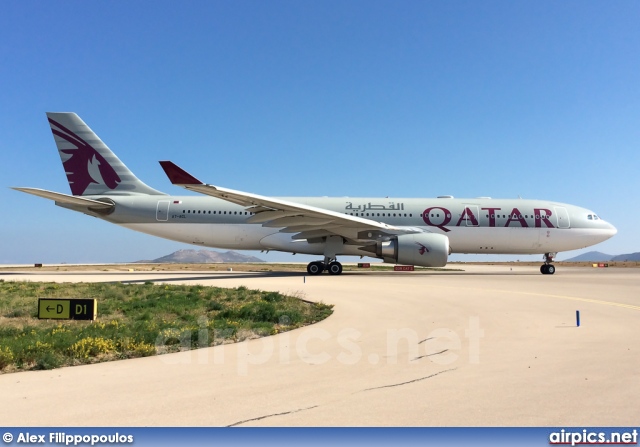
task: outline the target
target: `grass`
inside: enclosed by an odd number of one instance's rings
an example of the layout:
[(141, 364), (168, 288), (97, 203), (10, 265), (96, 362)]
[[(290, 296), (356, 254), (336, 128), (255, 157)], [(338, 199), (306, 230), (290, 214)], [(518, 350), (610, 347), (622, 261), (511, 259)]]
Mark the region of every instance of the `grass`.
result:
[[(44, 369), (153, 355), (240, 341), (275, 334), (320, 321), (332, 314), (332, 306), (311, 303), (275, 292), (252, 290), (242, 286), (234, 289), (201, 286), (110, 283), (62, 283), (0, 282), (0, 372)], [(37, 320), (37, 298), (96, 298), (98, 302), (98, 318), (95, 322), (79, 321)]]

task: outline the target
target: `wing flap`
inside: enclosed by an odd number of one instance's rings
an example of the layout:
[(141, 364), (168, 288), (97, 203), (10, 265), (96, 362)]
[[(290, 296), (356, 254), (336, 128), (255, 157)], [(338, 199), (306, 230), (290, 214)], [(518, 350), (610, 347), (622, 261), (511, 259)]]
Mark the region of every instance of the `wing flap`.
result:
[(266, 222), (261, 226), (274, 228), (294, 226), (313, 226), (324, 225), (332, 223), (336, 219), (330, 218), (322, 218), (302, 216), (294, 216), (290, 217), (285, 217), (279, 218)]
[(315, 230), (320, 229), (334, 231), (342, 229), (342, 231), (338, 231), (337, 235), (338, 234), (346, 232), (347, 228), (342, 225), (336, 224), (332, 224), (328, 225), (320, 225), (316, 226), (310, 225), (290, 226), (284, 227), (278, 232), (285, 233), (293, 233), (310, 230)]
[(298, 216), (301, 214), (297, 211), (286, 212), (284, 211), (260, 211), (265, 208), (256, 207), (248, 208), (248, 211), (258, 213), (246, 219), (248, 223), (263, 223), (275, 220), (280, 218), (294, 216)]

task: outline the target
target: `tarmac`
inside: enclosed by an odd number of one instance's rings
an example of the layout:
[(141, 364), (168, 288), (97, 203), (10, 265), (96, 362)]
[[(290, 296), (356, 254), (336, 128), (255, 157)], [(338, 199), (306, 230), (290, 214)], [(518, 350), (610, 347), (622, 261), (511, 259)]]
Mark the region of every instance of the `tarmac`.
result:
[[(471, 265), (461, 272), (346, 272), (340, 276), (309, 277), (299, 273), (193, 272), (124, 272), (1, 273), (0, 279), (39, 281), (155, 281), (275, 290), (335, 305), (333, 315), (317, 324), (261, 339), (172, 354), (51, 370), (0, 374), (0, 420), (4, 426), (630, 426), (638, 424), (640, 400), (640, 269), (559, 268), (555, 275), (540, 275), (538, 267), (485, 266)], [(581, 313), (581, 326), (576, 326), (576, 310)]]

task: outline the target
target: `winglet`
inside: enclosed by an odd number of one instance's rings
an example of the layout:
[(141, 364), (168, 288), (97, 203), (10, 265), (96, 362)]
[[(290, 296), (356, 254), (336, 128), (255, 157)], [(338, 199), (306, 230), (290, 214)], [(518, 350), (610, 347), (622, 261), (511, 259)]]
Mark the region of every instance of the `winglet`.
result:
[(173, 185), (201, 185), (204, 183), (194, 177), (172, 162), (170, 161), (158, 161)]

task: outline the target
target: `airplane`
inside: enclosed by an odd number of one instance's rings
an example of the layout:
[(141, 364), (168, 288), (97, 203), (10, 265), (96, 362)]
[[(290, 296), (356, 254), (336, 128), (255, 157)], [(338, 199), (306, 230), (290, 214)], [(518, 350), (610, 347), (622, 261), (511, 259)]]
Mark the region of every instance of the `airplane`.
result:
[(345, 255), (378, 258), (390, 263), (429, 267), (444, 267), (451, 253), (478, 254), (542, 254), (544, 261), (540, 268), (542, 274), (554, 274), (556, 269), (552, 263), (558, 252), (579, 249), (605, 241), (617, 233), (616, 228), (588, 209), (562, 203), (541, 200), (476, 198), (456, 199), (451, 196), (439, 196), (435, 198), (346, 198), (311, 197), (269, 197), (206, 184), (170, 161), (159, 161), (172, 184), (203, 195), (201, 196), (172, 196), (151, 188), (137, 178), (85, 123), (77, 114), (66, 113), (46, 113), (71, 190), (71, 195), (37, 188), (17, 187), (12, 189), (52, 200), (59, 206), (137, 231), (171, 240), (202, 246), (238, 250), (278, 251), (322, 256), (321, 260), (310, 262), (306, 268), (309, 275), (318, 275), (326, 271), (332, 275), (340, 275), (343, 269), (336, 257)]

